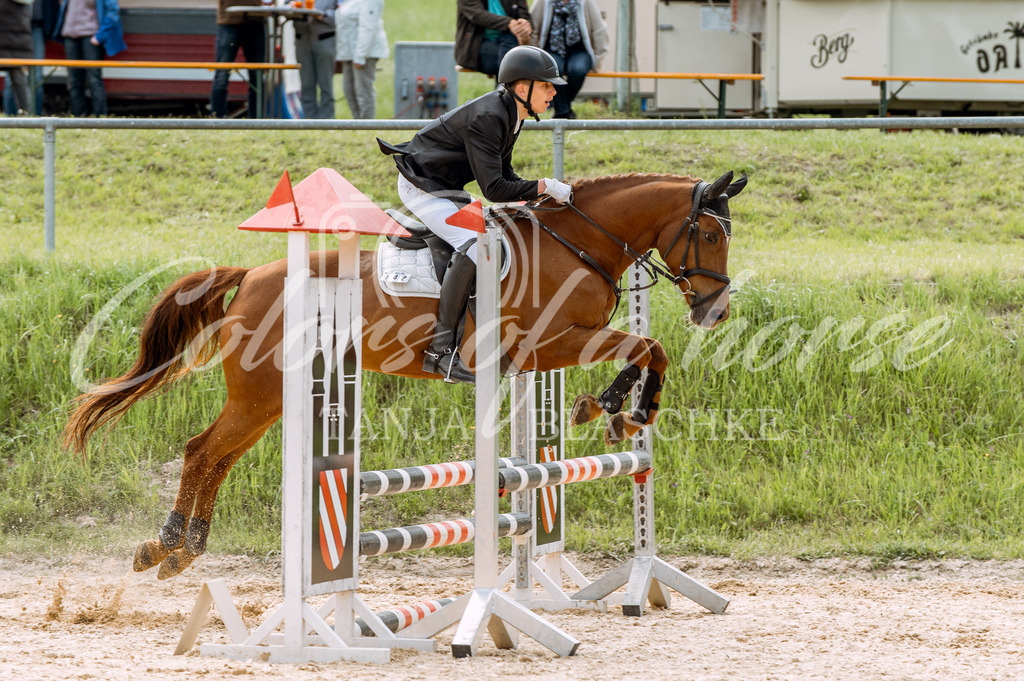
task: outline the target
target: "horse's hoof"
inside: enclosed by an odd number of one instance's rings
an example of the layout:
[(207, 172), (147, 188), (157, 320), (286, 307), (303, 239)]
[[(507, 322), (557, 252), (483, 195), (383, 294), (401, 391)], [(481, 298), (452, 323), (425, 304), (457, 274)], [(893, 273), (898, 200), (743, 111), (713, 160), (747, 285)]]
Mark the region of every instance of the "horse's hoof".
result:
[(183, 549), (177, 549), (172, 552), (161, 562), (157, 577), (161, 580), (165, 580), (178, 575), (186, 569), (198, 557)]
[(148, 540), (138, 546), (133, 558), (133, 570), (136, 572), (141, 572), (159, 564), (171, 553), (172, 549), (165, 547), (159, 540)]
[(609, 418), (606, 427), (604, 435), (604, 441), (607, 446), (611, 446), (623, 441), (627, 437), (626, 430), (625, 416), (621, 413), (617, 413)]
[(592, 395), (587, 394), (577, 396), (571, 411), (569, 423), (570, 427), (573, 427), (591, 422), (601, 415), (601, 410), (597, 407), (596, 398)]

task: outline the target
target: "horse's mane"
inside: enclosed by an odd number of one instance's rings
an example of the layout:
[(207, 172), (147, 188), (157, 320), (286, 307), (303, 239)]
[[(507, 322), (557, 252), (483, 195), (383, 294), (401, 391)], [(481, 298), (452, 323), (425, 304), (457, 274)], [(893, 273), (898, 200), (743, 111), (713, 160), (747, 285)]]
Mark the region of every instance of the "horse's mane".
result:
[(641, 184), (653, 181), (669, 179), (694, 182), (698, 179), (690, 175), (681, 175), (661, 173), (641, 173), (634, 172), (626, 174), (607, 175), (590, 178), (573, 179), (571, 183), (574, 191), (580, 192), (589, 190), (591, 186), (599, 186), (613, 181), (619, 185), (628, 185)]

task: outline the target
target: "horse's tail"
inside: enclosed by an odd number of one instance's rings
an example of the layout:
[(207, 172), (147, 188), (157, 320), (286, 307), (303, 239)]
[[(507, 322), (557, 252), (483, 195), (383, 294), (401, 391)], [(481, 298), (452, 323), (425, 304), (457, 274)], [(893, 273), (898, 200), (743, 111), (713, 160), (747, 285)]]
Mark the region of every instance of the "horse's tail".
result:
[(63, 446), (82, 453), (89, 438), (98, 427), (120, 419), (137, 401), (178, 379), (210, 360), (217, 351), (219, 344), (217, 330), (225, 314), (224, 300), (227, 294), (238, 285), (249, 270), (245, 268), (214, 268), (184, 276), (163, 292), (160, 300), (151, 310), (141, 332), (139, 356), (130, 370), (121, 376), (96, 387), (81, 397), (63, 432)]

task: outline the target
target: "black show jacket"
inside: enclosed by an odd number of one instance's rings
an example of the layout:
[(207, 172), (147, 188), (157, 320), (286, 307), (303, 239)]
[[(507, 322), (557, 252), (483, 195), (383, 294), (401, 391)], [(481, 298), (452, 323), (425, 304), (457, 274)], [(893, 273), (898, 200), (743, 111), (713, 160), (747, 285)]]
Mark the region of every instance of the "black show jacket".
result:
[[(538, 196), (537, 181), (524, 180), (516, 175), (511, 165), (512, 150), (518, 137), (518, 111), (512, 94), (499, 89), (464, 104), (444, 114), (424, 127), (409, 142), (393, 145), (378, 139), (381, 150), (386, 154), (394, 154), (399, 171), (416, 187), (435, 194), (447, 194), (455, 200), (469, 202), (463, 191), (466, 184), (476, 179), (485, 199), (491, 202), (507, 202), (532, 199)], [(461, 197), (450, 196), (454, 192), (463, 192)]]

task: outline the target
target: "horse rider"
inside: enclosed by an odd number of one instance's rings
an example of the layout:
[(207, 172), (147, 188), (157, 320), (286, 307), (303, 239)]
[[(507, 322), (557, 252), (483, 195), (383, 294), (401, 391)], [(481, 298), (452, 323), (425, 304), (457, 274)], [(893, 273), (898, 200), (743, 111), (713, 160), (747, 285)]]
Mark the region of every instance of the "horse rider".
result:
[(432, 341), (425, 354), (423, 371), (440, 374), (449, 382), (474, 383), (476, 376), (465, 367), (458, 353), (457, 334), (475, 278), (477, 253), (475, 232), (447, 224), (446, 220), (472, 200), (463, 187), (476, 180), (485, 199), (491, 202), (508, 202), (534, 199), (543, 193), (564, 204), (571, 198), (571, 186), (555, 179), (525, 180), (516, 175), (511, 164), (512, 152), (524, 120), (547, 110), (555, 95), (555, 85), (565, 85), (553, 56), (540, 48), (524, 45), (511, 48), (500, 63), (497, 89), (451, 110), (425, 126), (409, 142), (393, 145), (378, 139), (382, 152), (394, 156), (399, 171), (398, 192), (403, 204), (432, 231), (455, 249), (442, 280), (437, 321)]

